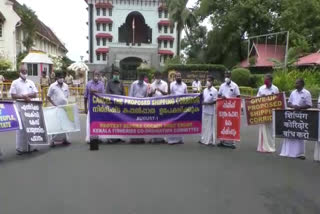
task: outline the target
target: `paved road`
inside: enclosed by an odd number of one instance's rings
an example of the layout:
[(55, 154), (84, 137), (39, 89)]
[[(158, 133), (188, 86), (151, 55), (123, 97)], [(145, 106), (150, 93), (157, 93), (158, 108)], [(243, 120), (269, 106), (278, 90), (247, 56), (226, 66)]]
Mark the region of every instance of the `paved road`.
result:
[[(196, 143), (197, 138), (189, 138), (185, 145), (172, 146), (164, 145), (103, 145), (98, 152), (90, 152), (84, 142), (84, 133), (72, 135), (73, 144), (69, 147), (59, 147), (51, 150), (44, 148), (38, 154), (24, 157), (17, 157), (14, 153), (15, 133), (1, 133), (1, 145), (6, 153), (4, 160), (0, 162), (0, 214), (96, 214), (100, 213), (121, 214), (204, 214), (208, 213), (231, 214), (235, 213), (246, 214), (256, 213), (263, 214), (320, 214), (320, 164), (312, 162), (313, 143), (307, 145), (307, 160), (303, 161), (281, 158), (276, 154), (260, 154), (255, 152), (258, 128), (248, 128), (243, 125), (242, 134), (242, 141), (237, 150), (230, 150), (203, 146)], [(82, 118), (82, 130), (84, 130), (84, 118)]]

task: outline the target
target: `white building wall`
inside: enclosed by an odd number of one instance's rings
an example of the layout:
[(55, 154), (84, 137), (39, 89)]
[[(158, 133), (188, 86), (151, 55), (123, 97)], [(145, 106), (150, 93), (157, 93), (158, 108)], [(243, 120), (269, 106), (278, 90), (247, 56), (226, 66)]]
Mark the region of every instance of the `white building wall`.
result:
[(1, 0), (0, 3), (0, 10), (1, 12), (4, 16), (6, 20), (4, 22), (2, 28), (3, 35), (0, 39), (0, 55), (6, 58), (11, 61), (13, 65), (12, 68), (16, 68), (16, 50), (17, 52), (16, 43), (16, 26), (20, 21), (20, 17), (16, 14), (12, 8), (12, 3), (9, 1), (5, 0)]

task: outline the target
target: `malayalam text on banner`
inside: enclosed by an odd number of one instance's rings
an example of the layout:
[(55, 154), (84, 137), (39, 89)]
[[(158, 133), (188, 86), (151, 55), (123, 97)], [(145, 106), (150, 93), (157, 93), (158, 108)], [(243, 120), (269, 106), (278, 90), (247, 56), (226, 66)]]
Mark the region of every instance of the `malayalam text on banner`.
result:
[(202, 107), (201, 95), (198, 94), (174, 96), (170, 96), (147, 98), (137, 98), (102, 94), (90, 96), (90, 103), (89, 107), (90, 111), (90, 132), (91, 136), (106, 136), (110, 138), (128, 137), (129, 138), (154, 137), (196, 135), (201, 134)]
[(217, 112), (217, 138), (221, 140), (241, 141), (240, 140), (240, 136), (241, 114), (241, 99), (239, 98), (232, 98), (228, 99), (218, 99), (217, 102), (216, 106)]
[(320, 141), (319, 136), (319, 110), (303, 110), (299, 111), (287, 109), (288, 110), (275, 110), (273, 113), (273, 133), (275, 137), (280, 138), (284, 138), (304, 140), (315, 141)]
[(0, 101), (0, 132), (4, 132), (17, 130), (21, 129), (21, 123), (19, 115), (13, 102)]
[(272, 121), (272, 110), (277, 109), (285, 109), (286, 107), (286, 102), (285, 95), (284, 93), (281, 93), (272, 95), (253, 98), (249, 98), (244, 100), (245, 104), (245, 112), (248, 126), (249, 125), (255, 125), (267, 123), (271, 123)]
[(48, 144), (46, 127), (45, 124), (43, 112), (42, 107), (42, 102), (36, 101), (27, 102), (21, 101), (17, 101), (16, 104), (18, 111), (19, 111), (23, 127), (23, 129), (26, 133), (27, 139), (29, 145), (46, 145)]

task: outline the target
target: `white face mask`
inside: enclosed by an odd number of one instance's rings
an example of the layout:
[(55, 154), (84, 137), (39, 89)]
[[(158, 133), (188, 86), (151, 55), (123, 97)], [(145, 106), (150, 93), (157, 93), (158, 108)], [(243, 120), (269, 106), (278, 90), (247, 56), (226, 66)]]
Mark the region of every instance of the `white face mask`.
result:
[(160, 84), (161, 83), (161, 79), (156, 79), (156, 83)]
[(231, 81), (231, 79), (229, 78), (225, 78), (225, 82), (229, 84)]
[(207, 87), (211, 87), (212, 85), (212, 83), (208, 81), (207, 81), (206, 85)]
[(20, 73), (21, 78), (25, 80), (27, 79), (28, 75), (29, 74), (24, 74)]
[(62, 84), (64, 81), (64, 79), (62, 78), (60, 78), (57, 80), (59, 84)]

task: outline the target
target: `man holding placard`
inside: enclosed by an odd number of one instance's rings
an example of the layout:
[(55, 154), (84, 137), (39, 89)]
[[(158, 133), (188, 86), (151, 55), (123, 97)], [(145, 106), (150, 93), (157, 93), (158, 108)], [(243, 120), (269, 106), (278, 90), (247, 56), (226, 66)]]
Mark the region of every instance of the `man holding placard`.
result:
[[(276, 151), (275, 146), (275, 141), (272, 135), (272, 123), (267, 123), (263, 124), (259, 124), (259, 141), (257, 151), (260, 152), (274, 152)], [(280, 93), (279, 92), (278, 88), (271, 83), (273, 79), (271, 74), (266, 74), (264, 80), (264, 85), (259, 88), (258, 92), (257, 97), (267, 96), (272, 95)]]
[[(225, 74), (225, 83), (222, 84), (219, 89), (218, 97), (223, 99), (240, 97), (240, 92), (239, 88), (237, 84), (231, 80), (231, 73), (230, 71), (226, 71)], [(234, 149), (236, 149), (236, 147), (233, 141), (228, 141), (230, 142), (225, 141), (221, 141), (218, 145), (220, 147), (224, 147)]]
[[(12, 99), (16, 99), (14, 100), (21, 99), (25, 101), (25, 102), (29, 102), (33, 99), (37, 97), (38, 90), (37, 89), (33, 81), (27, 79), (28, 74), (27, 69), (23, 64), (20, 68), (20, 77), (12, 82), (11, 87), (9, 92), (11, 95)], [(16, 140), (16, 147), (17, 155), (21, 155), (30, 152), (30, 147), (29, 149), (28, 141), (26, 135), (26, 131), (23, 129), (17, 131)], [(37, 149), (33, 149), (32, 151), (37, 151)]]
[[(310, 92), (307, 90), (303, 88), (305, 84), (303, 79), (297, 79), (296, 82), (296, 90), (293, 91), (290, 96), (288, 102), (288, 106), (293, 109), (298, 111), (301, 110), (310, 108), (312, 105), (312, 101)], [(304, 140), (296, 139), (284, 139), (281, 151), (280, 156), (295, 158), (298, 158), (304, 160), (305, 158), (305, 144)]]
[[(60, 72), (56, 74), (57, 80), (57, 81), (51, 84), (48, 91), (47, 97), (50, 103), (54, 106), (59, 106), (68, 105), (69, 89), (68, 84), (64, 83), (64, 77), (63, 73)], [(64, 134), (51, 135), (51, 147), (54, 147), (56, 142), (62, 142), (63, 145), (69, 145), (70, 143), (68, 140), (68, 135), (64, 133)]]
[[(320, 142), (315, 142), (314, 155), (314, 160), (318, 162), (320, 162)], [(318, 102), (318, 109), (320, 109), (320, 97), (319, 95)]]

